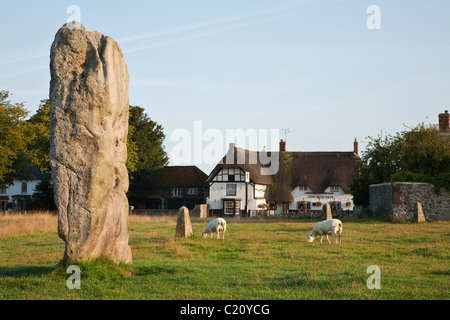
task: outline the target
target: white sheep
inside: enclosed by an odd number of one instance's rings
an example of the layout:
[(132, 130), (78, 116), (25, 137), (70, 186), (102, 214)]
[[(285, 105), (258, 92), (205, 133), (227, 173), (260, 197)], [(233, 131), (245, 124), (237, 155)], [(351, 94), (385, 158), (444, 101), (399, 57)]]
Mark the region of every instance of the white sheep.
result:
[[(342, 222), (337, 219), (329, 219), (317, 223), (313, 229), (310, 234), (307, 235), (307, 240), (309, 243), (313, 242), (316, 236), (320, 236), (320, 243), (322, 243), (322, 239), (324, 235), (330, 244), (330, 242), (327, 236), (333, 234), (335, 239), (335, 243), (341, 243), (342, 226)], [(339, 242), (337, 239), (337, 235), (339, 235)]]
[(226, 229), (226, 221), (222, 218), (216, 218), (208, 223), (206, 228), (205, 229), (202, 233), (202, 237), (206, 237), (207, 233), (211, 233), (211, 238), (212, 240), (213, 233), (217, 231), (217, 239), (219, 239), (219, 232), (222, 231), (223, 240), (225, 235)]

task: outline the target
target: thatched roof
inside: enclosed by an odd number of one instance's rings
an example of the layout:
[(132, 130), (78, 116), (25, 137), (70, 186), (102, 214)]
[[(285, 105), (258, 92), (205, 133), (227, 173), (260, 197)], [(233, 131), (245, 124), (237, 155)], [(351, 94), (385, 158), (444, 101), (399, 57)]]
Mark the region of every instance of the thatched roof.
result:
[(276, 174), (272, 175), (268, 175), (267, 166), (262, 164), (260, 160), (260, 156), (262, 152), (256, 152), (234, 147), (229, 152), (213, 170), (206, 182), (210, 182), (221, 169), (226, 168), (234, 168), (238, 167), (245, 171), (250, 172), (250, 178), (252, 182), (260, 184), (267, 185), (265, 196), (267, 201), (291, 203), (293, 201), (292, 190), (299, 186), (307, 186), (315, 193), (324, 193), (325, 189), (331, 186), (340, 186), (346, 193), (350, 193), (350, 185), (356, 172), (356, 165), (360, 158), (352, 152), (268, 152), (266, 156), (272, 158), (279, 159), (279, 168)]
[(197, 187), (200, 188), (207, 187), (206, 180), (208, 176), (196, 166), (167, 166), (162, 168), (155, 171), (152, 175), (151, 179), (151, 183), (152, 187), (157, 188), (193, 188)]
[(298, 186), (307, 186), (315, 193), (322, 193), (330, 186), (340, 186), (346, 193), (350, 193), (350, 185), (356, 172), (356, 164), (359, 159), (353, 152), (286, 152), (279, 155), (280, 163), (280, 167), (277, 174), (271, 177), (273, 181), (272, 189), (266, 191), (266, 200), (278, 202), (293, 202), (291, 191)]
[(265, 185), (270, 185), (271, 181), (267, 171), (261, 163), (260, 158), (260, 153), (247, 150), (240, 148), (235, 147), (230, 150), (216, 166), (212, 171), (207, 180), (209, 183), (221, 169), (226, 168), (241, 168), (245, 172), (250, 172), (250, 180), (255, 183)]

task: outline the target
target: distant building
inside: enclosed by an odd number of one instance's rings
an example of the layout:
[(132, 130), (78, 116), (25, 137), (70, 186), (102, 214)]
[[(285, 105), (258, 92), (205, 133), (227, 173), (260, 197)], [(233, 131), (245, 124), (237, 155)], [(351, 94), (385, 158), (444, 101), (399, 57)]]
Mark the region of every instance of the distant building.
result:
[(198, 204), (205, 204), (208, 191), (206, 180), (208, 176), (196, 166), (167, 166), (157, 170), (149, 177), (148, 186), (143, 192), (145, 194), (138, 200), (133, 200), (129, 203), (137, 209), (164, 209), (176, 210), (185, 205), (190, 211)]
[(36, 186), (45, 178), (51, 174), (49, 173), (42, 173), (36, 166), (31, 166), (26, 168), (28, 172), (22, 174), (15, 180), (14, 180), (13, 184), (3, 189), (0, 188), (0, 211), (5, 211), (9, 210), (14, 211), (23, 211), (27, 210), (27, 205), (35, 191)]
[[(230, 215), (245, 214), (245, 206), (247, 206), (248, 215), (254, 215), (259, 212), (268, 211), (276, 215), (291, 212), (310, 212), (322, 210), (324, 204), (329, 203), (334, 210), (353, 210), (353, 197), (350, 192), (350, 185), (356, 172), (356, 165), (359, 160), (358, 149), (358, 143), (355, 139), (353, 152), (286, 152), (286, 141), (280, 140), (280, 151), (275, 153), (269, 152), (271, 157), (279, 160), (279, 168), (276, 174), (272, 175), (267, 174), (267, 168), (260, 162), (261, 152), (254, 152), (235, 147), (232, 143), (227, 154), (211, 173), (207, 181), (209, 185), (209, 196), (207, 202), (213, 215)], [(245, 156), (247, 160), (251, 158), (256, 159), (251, 165), (247, 162), (241, 165), (237, 159)], [(249, 172), (250, 180), (248, 184), (245, 183), (245, 172)]]
[[(242, 214), (245, 210), (245, 206), (247, 203), (247, 210), (255, 212), (259, 206), (266, 203), (265, 194), (267, 189), (270, 188), (271, 180), (269, 174), (264, 174), (265, 170), (259, 159), (259, 153), (235, 147), (234, 144), (230, 144), (230, 148), (227, 154), (213, 170), (207, 180), (209, 187), (209, 195), (207, 202), (211, 215), (227, 215), (232, 216)], [(245, 177), (247, 171), (249, 174), (249, 182), (246, 186)], [(247, 159), (244, 164), (240, 164), (239, 159)], [(257, 161), (249, 161), (250, 157)], [(254, 164), (248, 164), (252, 162), (257, 162)], [(246, 196), (246, 187), (247, 189), (247, 199)]]

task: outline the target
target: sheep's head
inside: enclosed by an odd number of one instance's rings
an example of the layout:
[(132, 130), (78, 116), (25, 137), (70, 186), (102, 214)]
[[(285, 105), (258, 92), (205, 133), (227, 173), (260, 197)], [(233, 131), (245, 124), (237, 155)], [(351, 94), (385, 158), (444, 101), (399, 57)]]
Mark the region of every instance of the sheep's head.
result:
[(309, 234), (306, 236), (307, 238), (308, 243), (312, 243), (314, 241), (314, 237), (310, 234)]
[(204, 232), (202, 232), (202, 237), (205, 238), (206, 237), (206, 233)]

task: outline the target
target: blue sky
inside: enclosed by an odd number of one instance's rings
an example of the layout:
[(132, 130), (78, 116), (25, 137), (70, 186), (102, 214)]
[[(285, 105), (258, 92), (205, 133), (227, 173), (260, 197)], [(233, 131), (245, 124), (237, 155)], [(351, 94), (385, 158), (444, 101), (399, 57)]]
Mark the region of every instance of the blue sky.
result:
[[(49, 96), (49, 53), (55, 34), (71, 15), (66, 12), (70, 4), (80, 7), (81, 23), (89, 30), (95, 30), (114, 38), (122, 48), (130, 76), (130, 104), (143, 107), (151, 118), (163, 126), (166, 135), (165, 148), (169, 155), (177, 143), (170, 138), (177, 129), (185, 129), (194, 136), (194, 121), (202, 121), (203, 130), (216, 129), (224, 135), (227, 129), (279, 130), (280, 138), (285, 138), (282, 129), (288, 128), (287, 151), (352, 151), (355, 136), (360, 142), (360, 150), (364, 151), (368, 136), (376, 136), (381, 133), (394, 133), (422, 122), (437, 123), (438, 114), (449, 108), (450, 96), (450, 0), (389, 1), (341, 0), (283, 0), (167, 1), (19, 1), (1, 2), (2, 49), (0, 53), (0, 89), (10, 91), (12, 102), (24, 102), (27, 109), (33, 114), (41, 100)], [(370, 5), (377, 5), (381, 11), (381, 30), (370, 30), (365, 23), (370, 16), (366, 11)], [(214, 165), (200, 161), (197, 165), (208, 174)], [(229, 141), (223, 141), (224, 152)], [(278, 149), (269, 143), (269, 149)]]

